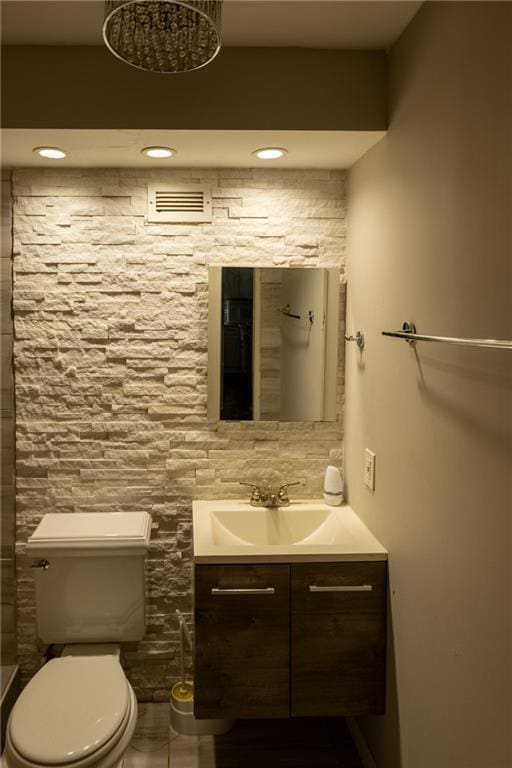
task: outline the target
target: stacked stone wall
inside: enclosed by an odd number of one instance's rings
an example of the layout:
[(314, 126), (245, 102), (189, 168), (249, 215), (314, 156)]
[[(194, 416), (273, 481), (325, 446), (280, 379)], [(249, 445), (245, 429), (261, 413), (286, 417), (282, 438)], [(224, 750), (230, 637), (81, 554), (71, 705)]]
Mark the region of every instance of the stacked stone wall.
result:
[[(37, 642), (33, 579), (25, 554), (27, 539), (46, 512), (148, 511), (153, 521), (151, 548), (147, 564), (148, 625), (144, 641), (124, 647), (124, 665), (140, 700), (165, 700), (179, 669), (176, 607), (191, 617), (191, 505), (194, 498), (243, 497), (238, 481), (256, 478), (303, 480), (302, 497), (319, 496), (326, 463), (342, 463), (343, 364), (339, 365), (337, 423), (208, 422), (206, 414), (208, 265), (238, 264), (261, 266), (339, 266), (344, 276), (345, 226), (345, 174), (339, 171), (243, 169), (219, 170), (65, 169), (32, 169), (14, 171), (14, 278), (16, 425), (17, 466), (16, 471), (18, 656), (25, 680), (38, 668), (43, 649)], [(148, 183), (208, 183), (213, 192), (213, 222), (198, 224), (148, 224), (146, 220)]]

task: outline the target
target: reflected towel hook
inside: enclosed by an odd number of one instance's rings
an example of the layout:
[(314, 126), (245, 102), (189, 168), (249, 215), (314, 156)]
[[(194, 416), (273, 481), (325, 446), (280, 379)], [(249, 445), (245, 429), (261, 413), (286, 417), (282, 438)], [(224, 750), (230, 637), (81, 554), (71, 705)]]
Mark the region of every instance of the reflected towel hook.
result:
[[(283, 307), (279, 308), (279, 312), (283, 315), (295, 319), (305, 319), (300, 315), (292, 313), (290, 304), (287, 304)], [(314, 321), (314, 313), (312, 310), (308, 310), (308, 319), (311, 325)]]
[(364, 348), (365, 342), (365, 338), (362, 332), (358, 330), (355, 335), (345, 335), (345, 341), (355, 341), (358, 348), (361, 350)]

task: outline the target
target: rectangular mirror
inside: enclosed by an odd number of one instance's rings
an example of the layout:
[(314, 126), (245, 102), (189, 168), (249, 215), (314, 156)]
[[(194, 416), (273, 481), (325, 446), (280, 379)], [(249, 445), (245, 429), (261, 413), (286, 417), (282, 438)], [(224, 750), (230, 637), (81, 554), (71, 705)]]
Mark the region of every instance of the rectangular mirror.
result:
[(209, 267), (208, 403), (208, 416), (210, 420), (336, 421), (336, 384), (338, 361), (338, 341), (340, 285), (338, 268)]

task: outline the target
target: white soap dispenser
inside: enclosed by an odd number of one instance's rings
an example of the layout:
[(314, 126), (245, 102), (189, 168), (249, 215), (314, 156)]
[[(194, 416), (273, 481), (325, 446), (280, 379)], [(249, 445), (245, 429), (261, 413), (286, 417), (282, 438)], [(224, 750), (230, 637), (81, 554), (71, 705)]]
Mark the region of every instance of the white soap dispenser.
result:
[(339, 470), (334, 465), (328, 465), (326, 469), (324, 483), (324, 502), (331, 506), (335, 506), (340, 505), (343, 501), (343, 496), (344, 484)]

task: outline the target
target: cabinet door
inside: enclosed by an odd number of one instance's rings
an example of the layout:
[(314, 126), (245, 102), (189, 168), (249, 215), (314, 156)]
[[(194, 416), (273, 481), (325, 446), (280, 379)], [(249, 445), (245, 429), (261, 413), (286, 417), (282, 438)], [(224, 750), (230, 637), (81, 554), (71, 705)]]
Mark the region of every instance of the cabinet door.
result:
[(221, 718), (289, 717), (289, 565), (196, 565), (195, 570), (195, 715), (200, 718)]
[(387, 562), (345, 562), (325, 564), (318, 563), (293, 565), (291, 572), (291, 714), (297, 716), (375, 714), (383, 712), (385, 690), (386, 584)]

